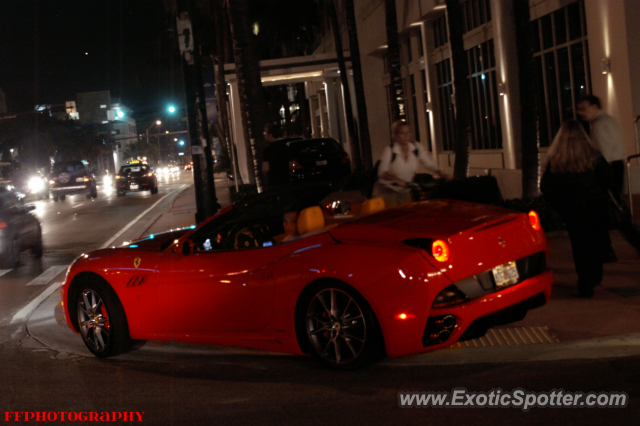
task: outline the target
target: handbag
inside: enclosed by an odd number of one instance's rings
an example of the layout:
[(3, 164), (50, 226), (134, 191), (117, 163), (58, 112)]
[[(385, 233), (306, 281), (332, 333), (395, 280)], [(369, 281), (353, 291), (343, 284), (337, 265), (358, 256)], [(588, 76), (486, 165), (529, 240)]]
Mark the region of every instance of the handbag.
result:
[(614, 229), (618, 229), (622, 228), (626, 225), (632, 223), (632, 216), (629, 208), (617, 192), (608, 189), (609, 199), (608, 208), (609, 225)]

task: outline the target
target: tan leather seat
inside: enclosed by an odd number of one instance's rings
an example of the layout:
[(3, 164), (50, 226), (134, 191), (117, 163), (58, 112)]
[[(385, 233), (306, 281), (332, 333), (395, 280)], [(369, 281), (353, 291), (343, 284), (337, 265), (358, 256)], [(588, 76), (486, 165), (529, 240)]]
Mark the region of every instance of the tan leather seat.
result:
[(362, 205), (360, 210), (360, 214), (362, 217), (370, 215), (385, 210), (385, 204), (383, 198), (379, 197), (375, 197), (365, 201)]
[(300, 213), (297, 220), (297, 228), (300, 235), (312, 232), (324, 228), (325, 223), (321, 208), (318, 206), (314, 206), (303, 209)]

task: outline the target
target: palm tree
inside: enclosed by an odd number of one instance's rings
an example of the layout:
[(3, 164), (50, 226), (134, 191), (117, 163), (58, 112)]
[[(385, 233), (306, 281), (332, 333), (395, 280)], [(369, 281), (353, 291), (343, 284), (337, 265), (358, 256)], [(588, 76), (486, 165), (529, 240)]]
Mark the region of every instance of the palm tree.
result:
[(352, 106), (347, 73), (343, 50), (339, 24), (335, 4), (335, 0), (328, 0), (326, 3), (327, 11), (332, 29), (337, 57), (338, 59), (343, 96), (344, 96), (347, 124), (353, 162), (355, 171), (361, 170), (361, 157), (359, 144), (355, 134), (355, 130)]
[(471, 125), (470, 90), (467, 80), (467, 59), (463, 43), (463, 22), (462, 9), (459, 0), (446, 0), (446, 8), (449, 31), (449, 39), (453, 72), (455, 116), (455, 151), (454, 178), (459, 179), (467, 177), (469, 164), (469, 150), (471, 134)]
[(404, 99), (404, 90), (400, 70), (400, 48), (398, 38), (397, 18), (396, 9), (396, 0), (385, 0), (385, 15), (387, 39), (387, 57), (390, 80), (389, 100), (391, 109), (391, 117), (393, 121), (403, 118), (405, 114), (400, 109), (398, 99)]
[(512, 0), (513, 13), (515, 17), (517, 53), (519, 76), (520, 104), (521, 118), (520, 122), (521, 130), (522, 156), (522, 182), (523, 198), (533, 198), (538, 195), (539, 169), (539, 164), (537, 120), (538, 115), (537, 82), (533, 57), (533, 36), (531, 28), (529, 4), (518, 0)]
[(373, 164), (367, 112), (360, 58), (360, 53), (357, 32), (354, 4), (354, 0), (345, 0), (344, 5), (346, 13), (346, 20), (351, 58), (355, 93), (358, 116), (360, 145), (363, 169), (367, 171), (371, 169)]
[(249, 184), (256, 184), (258, 192), (262, 192), (262, 183), (260, 177), (259, 159), (264, 146), (264, 139), (262, 133), (264, 126), (268, 121), (266, 103), (263, 89), (260, 78), (260, 71), (258, 58), (254, 52), (250, 37), (251, 33), (248, 18), (249, 13), (247, 0), (226, 0), (233, 43), (233, 50), (241, 109), (246, 150), (248, 164), (253, 166), (253, 174), (250, 178)]

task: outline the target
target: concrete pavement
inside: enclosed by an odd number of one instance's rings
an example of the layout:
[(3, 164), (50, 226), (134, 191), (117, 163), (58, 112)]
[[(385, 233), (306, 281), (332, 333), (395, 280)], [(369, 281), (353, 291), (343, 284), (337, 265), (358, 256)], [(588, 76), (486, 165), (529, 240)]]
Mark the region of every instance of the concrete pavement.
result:
[[(640, 258), (633, 248), (625, 242), (620, 233), (613, 231), (610, 236), (619, 260), (615, 263), (606, 264), (603, 283), (595, 289), (595, 298), (591, 300), (577, 297), (577, 277), (573, 264), (569, 239), (565, 232), (548, 233), (549, 251), (548, 265), (554, 272), (552, 300), (543, 307), (530, 311), (523, 321), (494, 329), (484, 338), (457, 344), (448, 349), (384, 362), (389, 365), (428, 364), (460, 364), (483, 362), (513, 362), (537, 360), (614, 357), (640, 354)], [(91, 356), (79, 337), (69, 330), (63, 316), (59, 291), (55, 291), (36, 308), (27, 321), (27, 332), (42, 344), (57, 351), (78, 356)], [(193, 185), (189, 185), (161, 211), (153, 213), (156, 217), (140, 236), (188, 226), (195, 223), (195, 191)], [(234, 353), (267, 353), (243, 349), (171, 343), (146, 342), (141, 348), (121, 356), (138, 360), (155, 357), (160, 353), (172, 351), (213, 356)], [(218, 176), (216, 188), (219, 201), (223, 207), (231, 204), (225, 178)]]

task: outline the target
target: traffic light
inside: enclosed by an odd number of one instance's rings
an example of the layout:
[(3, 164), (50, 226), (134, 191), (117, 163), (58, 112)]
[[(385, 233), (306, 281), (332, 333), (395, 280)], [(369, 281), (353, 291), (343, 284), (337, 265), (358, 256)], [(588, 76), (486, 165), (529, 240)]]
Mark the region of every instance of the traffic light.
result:
[(167, 108), (167, 111), (172, 114), (176, 111), (176, 110), (175, 106), (171, 105), (170, 104)]
[(185, 141), (184, 143), (184, 140), (180, 140), (179, 143), (181, 146), (184, 145)]

